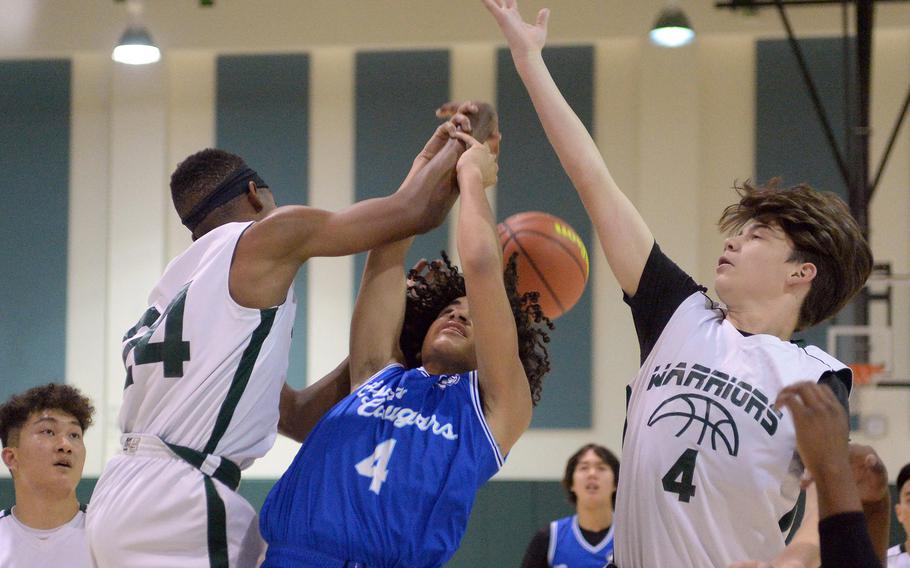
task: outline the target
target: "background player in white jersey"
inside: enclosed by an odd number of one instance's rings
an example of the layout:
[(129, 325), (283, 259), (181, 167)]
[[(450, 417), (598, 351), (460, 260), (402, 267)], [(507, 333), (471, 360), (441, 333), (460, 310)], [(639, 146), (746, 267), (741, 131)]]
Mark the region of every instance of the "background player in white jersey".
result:
[(75, 491), (81, 478), (86, 452), (82, 434), (91, 425), (94, 409), (90, 401), (74, 387), (58, 384), (47, 384), (12, 397), (0, 407), (0, 440), (3, 446), (2, 460), (12, 474), (16, 504), (9, 510), (0, 511), (0, 566), (7, 568), (31, 568), (49, 566), (65, 566), (73, 568), (88, 568), (92, 566), (85, 536), (85, 508), (78, 502)]
[(908, 547), (910, 547), (910, 464), (906, 464), (900, 471), (897, 477), (896, 484), (898, 495), (898, 501), (895, 505), (895, 513), (907, 536), (905, 542), (896, 545), (890, 548), (887, 552), (887, 568), (910, 568), (910, 553), (908, 553)]
[(514, 262), (503, 276), (502, 255), (485, 189), (495, 182), (496, 164), (490, 149), (471, 140), (472, 147), (459, 159), (457, 173), (461, 199), (457, 225), (457, 244), (464, 270), (463, 278), (447, 260), (411, 272), (411, 283), (406, 287), (404, 263), (411, 239), (373, 249), (367, 260), (351, 327), (350, 363), (353, 393), (333, 408), (311, 433), (289, 469), (272, 490), (262, 509), (262, 532), (269, 545), (265, 566), (416, 568), (442, 566), (458, 548), (478, 488), (498, 470), (505, 455), (529, 425), (533, 402), (539, 398), (542, 376), (549, 368), (545, 345), (548, 336), (536, 324), (546, 321), (530, 295), (517, 295)]
[[(257, 563), (262, 547), (253, 508), (235, 492), (241, 472), (273, 445), (279, 416), (279, 396), (286, 377), (291, 333), (296, 303), (291, 284), (300, 266), (312, 256), (336, 256), (361, 251), (430, 229), (442, 222), (455, 197), (451, 173), (464, 144), (451, 138), (457, 125), (470, 132), (471, 120), (461, 112), (439, 128), (415, 161), (418, 166), (393, 196), (359, 202), (337, 213), (301, 206), (277, 207), (269, 187), (238, 156), (209, 148), (182, 161), (170, 179), (176, 211), (193, 234), (194, 244), (170, 263), (150, 295), (148, 310), (124, 336), (123, 357), (127, 372), (120, 418), (123, 452), (108, 462), (92, 496), (86, 527), (92, 555), (99, 566), (173, 567), (247, 566)], [(492, 111), (483, 114), (475, 104), (463, 109), (477, 118), (477, 130), (490, 134)]]
[(605, 447), (591, 443), (582, 447), (571, 456), (567, 462), (562, 483), (569, 500), (576, 507), (576, 514), (553, 521), (546, 527), (537, 532), (529, 544), (520, 568), (600, 568), (613, 557), (613, 512), (620, 464), (616, 456)]
[(615, 560), (620, 568), (664, 566), (725, 566), (740, 559), (783, 560), (810, 565), (818, 560), (817, 530), (808, 522), (785, 551), (785, 531), (792, 521), (802, 467), (797, 458), (792, 419), (771, 406), (780, 389), (799, 380), (821, 380), (833, 387), (845, 406), (852, 373), (842, 364), (815, 347), (802, 348), (788, 341), (794, 332), (831, 317), (860, 290), (872, 268), (871, 251), (842, 200), (804, 186), (789, 188), (743, 186), (740, 202), (726, 209), (719, 225), (730, 234), (716, 271), (715, 288), (725, 308), (710, 301), (696, 283), (661, 252), (643, 218), (613, 180), (594, 141), (554, 84), (542, 56), (550, 11), (541, 9), (534, 24), (524, 23), (514, 0), (483, 0), (507, 39), (518, 72), (527, 89), (547, 135), (592, 220), (608, 262), (631, 307), (641, 349), (642, 368), (628, 388), (627, 421), (617, 502)]

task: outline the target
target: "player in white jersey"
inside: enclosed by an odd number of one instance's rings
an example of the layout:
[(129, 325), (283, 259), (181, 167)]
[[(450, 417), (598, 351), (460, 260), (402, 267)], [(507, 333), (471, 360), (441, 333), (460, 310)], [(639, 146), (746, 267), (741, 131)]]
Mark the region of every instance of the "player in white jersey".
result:
[(465, 145), (452, 137), (458, 128), (471, 132), (471, 116), (475, 118), (476, 133), (487, 136), (493, 125), (491, 108), (470, 103), (434, 133), (396, 194), (360, 202), (337, 213), (301, 206), (277, 207), (269, 187), (239, 156), (210, 148), (184, 159), (170, 179), (175, 210), (193, 234), (194, 243), (170, 263), (149, 296), (148, 309), (122, 339), (126, 379), (120, 417), (122, 452), (108, 462), (92, 496), (86, 527), (92, 555), (98, 566), (166, 567), (255, 566), (263, 549), (253, 508), (235, 492), (242, 470), (272, 447), (279, 418), (279, 396), (286, 378), (289, 346), (296, 305), (291, 283), (301, 265), (312, 256), (339, 256), (365, 250), (428, 230), (442, 222), (455, 197), (451, 173)]
[(900, 471), (897, 476), (896, 485), (898, 501), (895, 505), (895, 514), (904, 531), (907, 536), (905, 542), (900, 543), (888, 549), (887, 554), (887, 568), (910, 568), (910, 553), (908, 553), (908, 545), (910, 545), (910, 464), (906, 464)]
[(788, 341), (793, 333), (832, 316), (861, 289), (872, 267), (871, 251), (843, 201), (803, 186), (786, 189), (742, 187), (740, 202), (726, 209), (720, 227), (730, 233), (716, 271), (715, 288), (725, 307), (710, 301), (693, 281), (661, 252), (644, 220), (613, 180), (592, 138), (559, 91), (542, 59), (549, 10), (541, 10), (534, 24), (524, 23), (514, 0), (483, 0), (507, 39), (518, 72), (527, 89), (547, 135), (592, 220), (608, 262), (631, 306), (641, 348), (642, 369), (630, 384), (620, 480), (617, 496), (615, 562), (621, 568), (668, 566), (725, 566), (744, 559), (792, 561), (810, 566), (818, 557), (818, 536), (814, 523), (807, 523), (785, 551), (785, 536), (799, 492), (800, 465), (791, 418), (771, 406), (781, 388), (800, 380), (822, 380), (836, 390), (844, 405), (851, 385), (850, 370), (818, 349), (801, 347)]
[(7, 568), (29, 568), (49, 566), (65, 566), (73, 568), (88, 568), (92, 566), (84, 530), (85, 508), (78, 502), (75, 491), (80, 480), (85, 460), (84, 432), (91, 424), (94, 410), (90, 401), (76, 389), (67, 385), (47, 384), (12, 397), (0, 407), (0, 439), (3, 445), (2, 458), (13, 479), (16, 504), (9, 510), (0, 511), (0, 566)]

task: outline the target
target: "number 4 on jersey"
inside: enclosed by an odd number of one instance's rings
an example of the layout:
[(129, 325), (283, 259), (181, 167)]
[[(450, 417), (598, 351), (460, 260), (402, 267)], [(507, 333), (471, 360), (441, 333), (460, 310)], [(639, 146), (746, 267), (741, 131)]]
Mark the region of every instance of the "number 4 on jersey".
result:
[(695, 466), (698, 453), (696, 449), (687, 449), (683, 453), (662, 478), (662, 486), (665, 491), (677, 494), (680, 502), (689, 502), (691, 498), (695, 495), (696, 488), (693, 484), (693, 479)]
[(396, 439), (390, 439), (377, 445), (371, 455), (357, 463), (355, 467), (359, 475), (373, 479), (372, 480), (368, 489), (378, 495), (384, 482), (386, 481), (388, 473), (388, 464), (396, 443)]
[[(187, 292), (189, 285), (188, 283), (175, 297), (161, 316), (154, 307), (148, 309), (136, 326), (126, 333), (125, 339), (137, 333), (140, 328), (149, 326), (145, 332), (130, 339), (124, 344), (123, 357), (125, 363), (129, 352), (133, 350), (135, 366), (153, 363), (162, 363), (164, 378), (179, 378), (183, 376), (183, 364), (190, 360), (190, 342), (183, 340), (183, 317)], [(151, 342), (151, 337), (164, 321), (164, 336), (161, 342)], [(125, 388), (132, 384), (132, 365), (127, 368), (127, 379)]]

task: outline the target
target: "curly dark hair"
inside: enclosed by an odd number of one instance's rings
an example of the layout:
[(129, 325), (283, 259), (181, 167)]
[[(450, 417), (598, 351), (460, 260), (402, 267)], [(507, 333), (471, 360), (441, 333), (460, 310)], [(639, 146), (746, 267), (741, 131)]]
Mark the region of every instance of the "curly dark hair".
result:
[[(427, 277), (412, 269), (409, 273), (410, 285), (408, 289), (405, 314), (399, 344), (409, 369), (421, 365), (421, 350), (424, 339), (430, 327), (442, 310), (457, 298), (467, 295), (463, 276), (451, 262), (446, 253), (441, 251), (442, 260), (429, 264)], [(544, 328), (554, 329), (552, 322), (543, 314), (538, 302), (539, 295), (536, 291), (518, 294), (516, 256), (513, 253), (504, 272), (504, 283), (516, 325), (518, 338), (519, 356), (528, 379), (533, 405), (537, 405), (541, 396), (543, 376), (551, 369), (546, 345), (550, 339)]]
[(77, 388), (64, 384), (50, 383), (46, 385), (31, 388), (23, 393), (13, 396), (0, 407), (0, 441), (4, 447), (18, 443), (18, 432), (25, 424), (32, 413), (47, 410), (60, 410), (75, 417), (83, 431), (92, 425), (93, 420), (94, 408), (90, 400), (81, 393)]
[(726, 207), (718, 223), (721, 231), (731, 233), (737, 231), (752, 219), (780, 227), (793, 243), (794, 249), (790, 261), (815, 263), (817, 274), (800, 310), (797, 332), (816, 324), (836, 314), (864, 285), (872, 269), (873, 262), (871, 250), (859, 226), (845, 203), (834, 193), (817, 191), (805, 184), (783, 188), (780, 178), (773, 178), (765, 186), (754, 186), (747, 181), (740, 186), (734, 186), (741, 198), (739, 202)]

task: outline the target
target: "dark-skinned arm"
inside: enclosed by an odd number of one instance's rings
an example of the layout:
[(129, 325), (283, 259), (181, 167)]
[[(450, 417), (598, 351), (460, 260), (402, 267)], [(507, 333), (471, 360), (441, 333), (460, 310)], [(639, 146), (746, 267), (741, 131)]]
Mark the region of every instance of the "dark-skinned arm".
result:
[(319, 420), (338, 402), (350, 393), (350, 377), (347, 357), (333, 370), (314, 384), (300, 390), (296, 390), (285, 384), (282, 389), (279, 408), (280, 413), (278, 427), (279, 433), (296, 441), (302, 443)]

